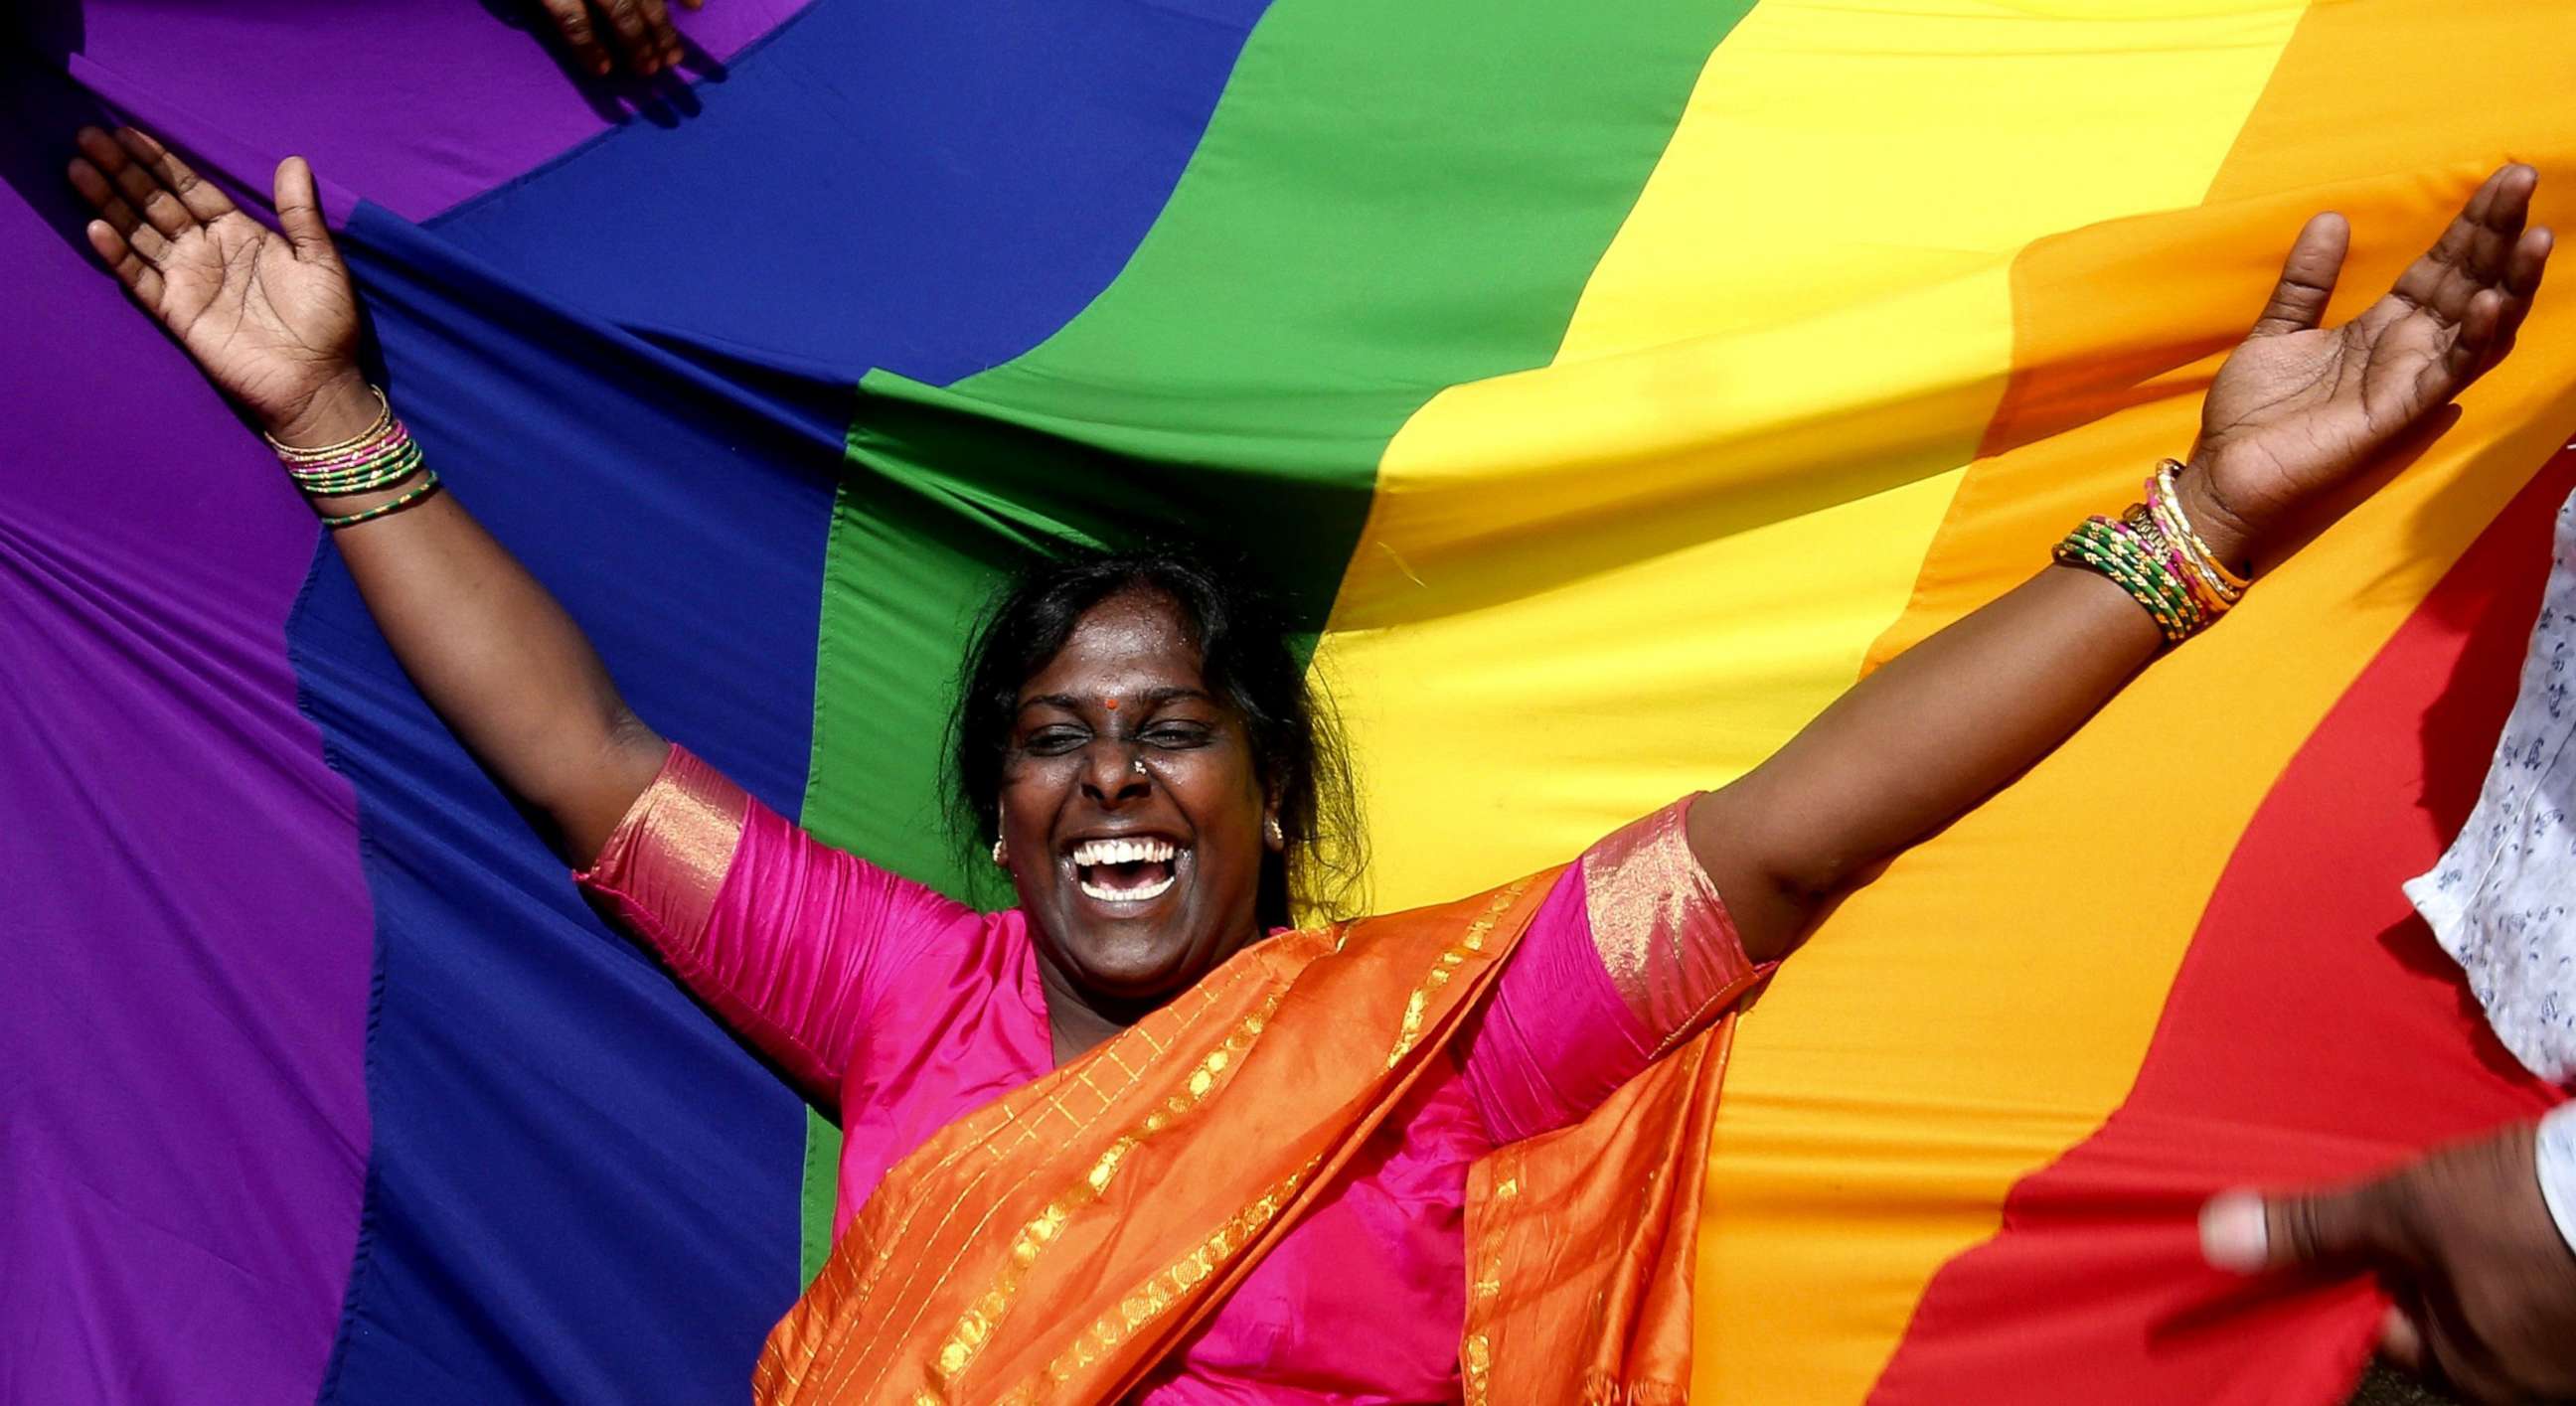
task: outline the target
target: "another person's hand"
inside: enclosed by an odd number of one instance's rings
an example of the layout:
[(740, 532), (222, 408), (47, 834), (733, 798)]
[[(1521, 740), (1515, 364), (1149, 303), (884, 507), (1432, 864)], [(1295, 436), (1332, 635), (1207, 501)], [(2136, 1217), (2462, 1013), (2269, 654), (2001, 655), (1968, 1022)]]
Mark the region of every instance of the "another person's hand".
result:
[(360, 429), (377, 411), (356, 365), (360, 314), (350, 277), (335, 251), (318, 202), (313, 174), (304, 159), (292, 156), (278, 166), (274, 188), (282, 235), (260, 224), (153, 138), (138, 130), (84, 128), (76, 138), (82, 156), (69, 163), (70, 181), (101, 216), (86, 227), (92, 247), (142, 308), (164, 324), (215, 383), (285, 442), (327, 442), (353, 418)]
[(2343, 216), (2323, 213), (2308, 221), (2287, 257), (2275, 293), (2248, 337), (2223, 364), (2206, 398), (2199, 442), (2181, 485), (2190, 519), (2226, 560), (2262, 555), (2279, 531), (2295, 526), (2305, 506), (2357, 474), (2379, 451), (2439, 408), (2508, 352), (2540, 283), (2553, 240), (2548, 229), (2523, 229), (2538, 172), (2516, 163), (2491, 174), (2427, 254), (2415, 261), (2386, 295), (2341, 327), (2320, 326), (2347, 250), (2349, 231)]
[(2576, 1398), (2576, 1260), (2542, 1198), (2535, 1166), (2534, 1128), (2528, 1124), (2438, 1150), (2375, 1180), (2331, 1191), (2263, 1196), (2236, 1191), (2212, 1200), (2201, 1216), (2204, 1252), (2215, 1267), (2245, 1273), (2300, 1267), (2381, 1272), (2400, 1301), (2383, 1326), (2381, 1354), (2482, 1404)]
[[(634, 74), (651, 75), (680, 64), (685, 54), (665, 0), (535, 0), (570, 51), (575, 62), (594, 76), (605, 76), (621, 63)], [(678, 0), (684, 8), (699, 9), (701, 0)]]

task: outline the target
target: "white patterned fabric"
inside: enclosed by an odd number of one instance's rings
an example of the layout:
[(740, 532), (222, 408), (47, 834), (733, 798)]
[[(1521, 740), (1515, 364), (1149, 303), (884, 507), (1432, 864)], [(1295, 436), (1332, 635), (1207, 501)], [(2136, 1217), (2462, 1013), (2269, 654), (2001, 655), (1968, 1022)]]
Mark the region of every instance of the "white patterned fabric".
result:
[[(2445, 950), (2457, 961), (2499, 1040), (2532, 1072), (2561, 1085), (2576, 1077), (2576, 916), (2576, 722), (2576, 496), (2558, 514), (2553, 565), (2523, 667), (2518, 694), (2475, 808), (2461, 833), (2433, 870), (2403, 886)], [(2566, 1105), (2542, 1122), (2537, 1159), (2544, 1195), (2563, 1235), (2576, 1247), (2576, 1105)]]
[(2458, 961), (2500, 1040), (2533, 1072), (2562, 1085), (2576, 1075), (2576, 901), (2576, 748), (2569, 745), (2576, 736), (2576, 497), (2560, 509), (2553, 567), (2522, 673), (2519, 693), (2476, 807), (2458, 838), (2432, 871), (2404, 886), (2445, 949)]

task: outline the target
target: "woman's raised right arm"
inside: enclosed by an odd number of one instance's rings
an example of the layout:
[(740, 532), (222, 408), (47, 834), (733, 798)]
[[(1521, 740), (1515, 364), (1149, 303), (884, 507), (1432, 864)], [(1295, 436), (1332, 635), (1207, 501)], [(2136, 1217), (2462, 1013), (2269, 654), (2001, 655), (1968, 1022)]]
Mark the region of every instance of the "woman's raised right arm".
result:
[[(417, 687), (473, 754), (522, 800), (552, 820), (560, 852), (575, 865), (587, 865), (663, 764), (666, 745), (626, 707), (594, 649), (552, 596), (450, 496), (436, 495), (394, 514), (335, 530), (335, 540), (385, 638)], [(276, 171), (275, 196), (283, 236), (261, 225), (149, 136), (127, 128), (112, 135), (94, 128), (82, 130), (69, 178), (101, 216), (87, 227), (90, 243), (139, 305), (162, 322), (215, 382), (288, 447), (331, 445), (368, 431), (381, 409), (357, 368), (358, 314), (354, 293), (319, 210), (312, 173), (302, 158), (290, 158)], [(312, 500), (326, 518), (353, 514), (401, 496), (398, 488)]]

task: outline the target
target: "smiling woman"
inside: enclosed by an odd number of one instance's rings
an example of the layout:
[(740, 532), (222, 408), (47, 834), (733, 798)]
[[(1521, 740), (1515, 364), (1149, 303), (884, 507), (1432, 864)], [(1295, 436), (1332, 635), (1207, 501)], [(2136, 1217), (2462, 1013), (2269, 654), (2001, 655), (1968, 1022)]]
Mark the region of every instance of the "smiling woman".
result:
[(143, 133), (90, 130), (69, 175), (98, 213), (88, 240), (138, 303), (264, 425), (410, 677), (482, 763), (545, 820), (584, 884), (716, 1011), (845, 1123), (838, 1236), (821, 1273), (766, 1346), (754, 1388), (768, 1402), (1675, 1401), (1687, 1399), (1697, 1198), (1732, 1008), (1841, 894), (2054, 748), (2156, 655), (2218, 622), (2270, 564), (2356, 496), (2371, 462), (2507, 352), (2542, 278), (2550, 236), (2523, 228), (2536, 174), (2500, 169), (2387, 295), (2339, 328), (2321, 322), (2346, 246), (2340, 217), (2311, 219), (2251, 333), (2212, 381), (2192, 458), (2148, 470), (2143, 502), (2078, 524), (2034, 578), (1875, 672), (1748, 776), (1644, 817), (1559, 867), (1441, 908), (1292, 929), (1290, 908), (1346, 896), (1358, 856), (1343, 768), (1278, 623), (1227, 574), (1168, 555), (1085, 558), (1046, 567), (1000, 604), (975, 646), (952, 749), (961, 803), (1010, 875), (1018, 904), (982, 915), (809, 836), (634, 717), (565, 612), (457, 503), (356, 365), (356, 303), (300, 159), (279, 168), (275, 235)]
[(950, 742), (951, 781), (969, 849), (989, 837), (1037, 925), (1050, 998), (1070, 1002), (1080, 1029), (1058, 1035), (1079, 1051), (1176, 993), (1261, 932), (1290, 926), (1292, 894), (1312, 911), (1338, 917), (1358, 874), (1361, 838), (1338, 731), (1288, 647), (1288, 624), (1242, 569), (1222, 573), (1178, 549), (1066, 560), (1033, 572), (994, 605), (970, 649)]
[[(1086, 1207), (1051, 1201), (1000, 1221), (1028, 1227), (997, 1273), (1038, 1268), (1050, 1240), (1111, 1221), (1107, 1194), (1132, 1186), (1172, 1234), (1211, 1234), (1196, 1214), (1171, 1211), (1176, 1181), (1208, 1194), (1218, 1233), (1266, 1203), (1277, 1244), (1230, 1232), (1163, 1299), (1196, 1311), (1087, 1365), (1109, 1382), (1140, 1378), (1158, 1404), (1225, 1400), (1222, 1383), (1258, 1381), (1265, 1399), (1439, 1401), (1457, 1396), (1467, 1295), (1470, 1182), (1500, 1149), (1579, 1122), (1759, 978), (1685, 844), (1679, 804), (1597, 847), (1579, 864), (1426, 920), (1363, 921), (1319, 934), (1287, 930), (1291, 895), (1315, 905), (1352, 880), (1351, 796), (1328, 714), (1310, 698), (1281, 620), (1245, 579), (1167, 550), (1045, 563), (997, 603), (973, 644), (952, 732), (957, 809), (1014, 883), (1016, 907), (981, 915), (812, 839), (677, 748), (580, 881), (846, 1121), (837, 1247), (805, 1303), (772, 1340), (762, 1379), (772, 1400), (871, 1400), (927, 1363), (944, 1382), (963, 1379), (1010, 1305), (974, 1298), (943, 1323), (981, 1325), (910, 1360), (860, 1336), (889, 1310), (887, 1263), (976, 1284), (976, 1243), (925, 1247), (914, 1230), (924, 1199), (953, 1194), (954, 1139), (1017, 1164), (1022, 1185), (1080, 1187)], [(1049, 1123), (1063, 1142), (1031, 1140), (1026, 1122)], [(1228, 1294), (1206, 1287), (1227, 1268), (1242, 1276)]]
[(1050, 997), (1067, 1002), (1078, 1019), (1057, 1021), (1059, 1057), (1081, 1052), (1193, 983), (1261, 932), (1254, 902), (1266, 867), (1266, 832), (1279, 824), (1244, 720), (1209, 691), (1191, 631), (1169, 596), (1130, 589), (1093, 605), (1021, 691), (996, 801), (1003, 853), (1035, 926)]

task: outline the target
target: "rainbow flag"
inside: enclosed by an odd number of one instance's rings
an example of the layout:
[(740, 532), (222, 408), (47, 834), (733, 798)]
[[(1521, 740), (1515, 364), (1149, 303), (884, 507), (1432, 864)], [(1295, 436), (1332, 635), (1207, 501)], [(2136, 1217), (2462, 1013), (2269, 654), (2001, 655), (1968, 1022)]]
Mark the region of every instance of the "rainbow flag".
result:
[[(2372, 298), (2500, 159), (2541, 166), (2540, 222), (2576, 224), (2576, 10), (2499, 1), (1602, 0), (1596, 4), (708, 0), (681, 81), (589, 82), (563, 73), (517, 4), (39, 2), (6, 22), (0, 444), (0, 1387), (12, 1401), (728, 1400), (824, 1246), (836, 1133), (578, 902), (558, 865), (403, 680), (334, 556), (247, 430), (90, 261), (61, 167), (79, 121), (128, 117), (254, 193), (286, 153), (311, 156), (366, 298), (380, 370), (440, 472), (588, 627), (640, 712), (823, 836), (953, 892), (997, 900), (943, 841), (933, 765), (966, 620), (1028, 552), (1180, 528), (1249, 544), (1294, 598), (1362, 763), (1379, 909), (1444, 899), (1562, 859), (1633, 815), (1751, 767), (1869, 667), (2036, 570), (2056, 534), (2189, 445), (2199, 395), (2310, 210), (2346, 211), (2356, 235), (2336, 317)], [(2332, 1177), (2549, 1102), (2489, 1038), (2399, 891), (2466, 815), (2511, 692), (2557, 502), (2576, 484), (2576, 318), (2563, 291), (2388, 487), (2275, 576), (2222, 629), (2159, 663), (2067, 747), (1849, 900), (1742, 1020), (1707, 1193), (1697, 1397), (1714, 1403), (2337, 1401), (2360, 1370), (2377, 1314), (2367, 1285), (2233, 1283), (2198, 1267), (2191, 1214), (2220, 1185)]]

